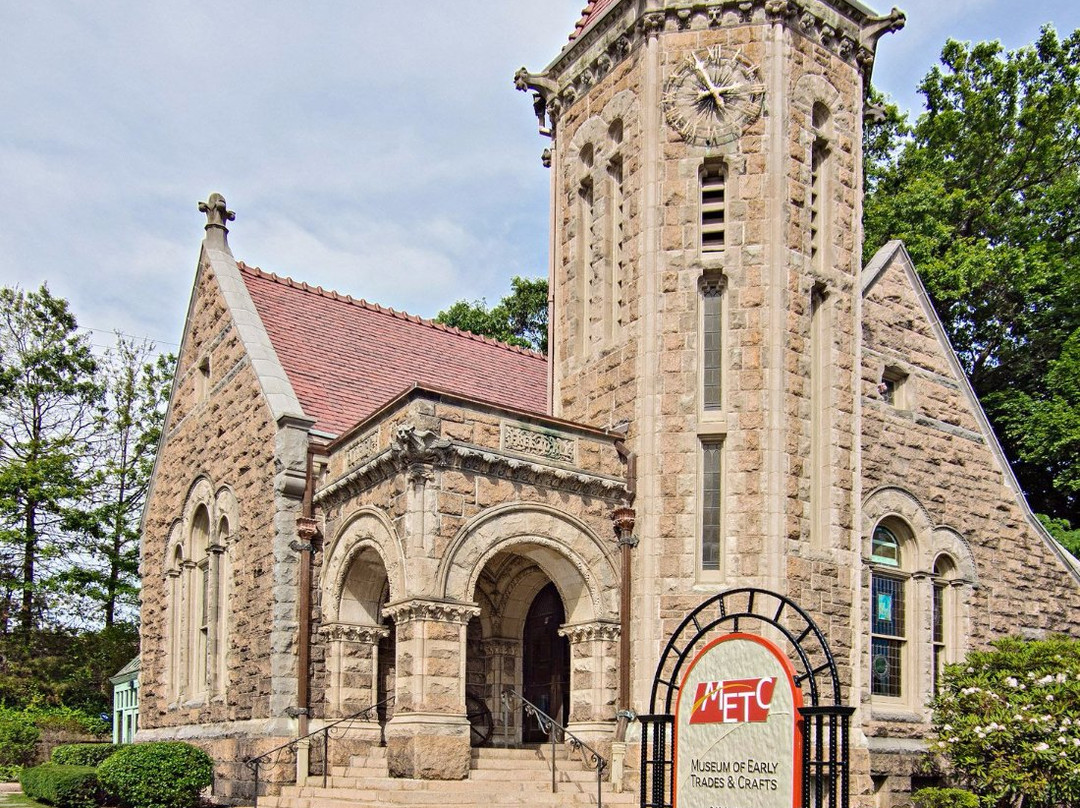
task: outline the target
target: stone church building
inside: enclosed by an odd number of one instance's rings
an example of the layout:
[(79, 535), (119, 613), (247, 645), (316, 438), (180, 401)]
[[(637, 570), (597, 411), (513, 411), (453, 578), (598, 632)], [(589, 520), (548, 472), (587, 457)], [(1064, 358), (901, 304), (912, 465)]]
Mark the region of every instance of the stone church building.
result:
[(140, 739), (187, 738), (215, 755), (219, 799), (251, 801), (252, 775), (241, 761), (379, 703), (348, 730), (352, 743), (381, 749), (382, 779), (457, 780), (459, 802), (492, 802), (474, 777), (475, 743), (516, 748), (545, 737), (517, 710), (502, 712), (501, 693), (511, 687), (611, 759), (608, 789), (633, 791), (639, 729), (629, 713), (646, 711), (657, 660), (670, 633), (689, 610), (725, 588), (752, 586), (784, 594), (800, 604), (828, 636), (852, 718), (852, 803), (887, 807), (918, 783), (930, 698), (940, 666), (1006, 633), (1033, 637), (1080, 628), (1080, 573), (1033, 517), (901, 243), (890, 243), (863, 266), (861, 134), (877, 38), (903, 26), (903, 14), (878, 15), (856, 0), (590, 0), (568, 43), (542, 73), (518, 72), (517, 87), (531, 93), (552, 173), (549, 358), (246, 266), (229, 251), (225, 200), (211, 196), (164, 434), (144, 518)]

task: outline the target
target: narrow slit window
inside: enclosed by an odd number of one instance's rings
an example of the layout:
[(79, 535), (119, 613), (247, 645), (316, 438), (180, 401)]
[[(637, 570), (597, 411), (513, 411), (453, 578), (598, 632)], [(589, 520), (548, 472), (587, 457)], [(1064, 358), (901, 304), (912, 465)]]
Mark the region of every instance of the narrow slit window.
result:
[(720, 571), (722, 539), (722, 443), (718, 441), (702, 441), (702, 520), (701, 569), (705, 571)]
[(723, 250), (726, 242), (726, 172), (723, 164), (713, 163), (706, 163), (700, 174), (701, 206), (701, 252), (706, 253), (715, 253)]
[(702, 283), (702, 338), (703, 342), (702, 365), (702, 405), (704, 410), (709, 411), (721, 410), (722, 404), (723, 284), (717, 280)]

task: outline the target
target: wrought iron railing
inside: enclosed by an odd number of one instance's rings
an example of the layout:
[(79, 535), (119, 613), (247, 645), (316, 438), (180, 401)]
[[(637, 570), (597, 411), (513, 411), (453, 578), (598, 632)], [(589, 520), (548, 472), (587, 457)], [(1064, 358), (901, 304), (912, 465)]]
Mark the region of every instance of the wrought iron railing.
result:
[(394, 700), (392, 696), (352, 715), (342, 718), (254, 757), (247, 758), (243, 761), (254, 773), (254, 794), (253, 807), (258, 808), (258, 801), (260, 786), (260, 768), (268, 763), (273, 766), (280, 762), (282, 755), (290, 751), (295, 754), (302, 743), (307, 741), (310, 746), (312, 740), (321, 735), (322, 753), (322, 786), (326, 786), (330, 768), (329, 743), (331, 738), (342, 738), (355, 722), (376, 715), (381, 711), (386, 710)]
[(573, 750), (581, 753), (581, 761), (596, 770), (597, 800), (597, 808), (602, 808), (602, 776), (609, 763), (596, 750), (575, 735), (549, 715), (512, 688), (505, 688), (502, 693), (501, 698), (503, 709), (503, 727), (510, 728), (509, 716), (514, 710), (511, 700), (516, 699), (524, 709), (525, 716), (534, 718), (541, 732), (547, 735), (551, 744), (551, 774), (552, 794), (557, 791), (556, 770), (556, 744), (560, 739)]

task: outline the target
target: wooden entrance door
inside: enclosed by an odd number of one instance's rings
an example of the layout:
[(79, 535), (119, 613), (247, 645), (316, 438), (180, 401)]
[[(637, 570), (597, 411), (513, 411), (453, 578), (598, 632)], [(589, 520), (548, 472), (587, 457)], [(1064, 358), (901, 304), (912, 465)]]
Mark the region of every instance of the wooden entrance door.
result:
[[(548, 584), (534, 599), (525, 621), (523, 643), (523, 696), (564, 726), (567, 722), (569, 703), (570, 654), (568, 638), (558, 636), (558, 630), (565, 622), (565, 612), (555, 584)], [(538, 729), (536, 719), (524, 717), (522, 741), (529, 743), (547, 741), (547, 735)]]

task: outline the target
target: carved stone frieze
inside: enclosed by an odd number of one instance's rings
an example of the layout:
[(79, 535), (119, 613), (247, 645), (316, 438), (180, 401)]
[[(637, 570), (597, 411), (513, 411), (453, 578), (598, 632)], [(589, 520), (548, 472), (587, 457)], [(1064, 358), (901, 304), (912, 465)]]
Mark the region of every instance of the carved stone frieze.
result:
[(390, 631), (389, 627), (368, 625), (341, 623), (330, 623), (322, 626), (319, 631), (329, 641), (342, 641), (372, 645), (376, 645), (384, 638), (389, 636)]
[(620, 634), (620, 628), (617, 623), (602, 621), (564, 626), (557, 631), (559, 635), (567, 638), (571, 644), (597, 640), (613, 642), (618, 641)]
[(548, 432), (503, 422), (501, 430), (501, 443), (504, 450), (567, 463), (576, 463), (577, 445), (576, 440)]
[(349, 443), (344, 450), (346, 467), (351, 468), (367, 460), (378, 451), (378, 431), (373, 431)]
[(395, 453), (393, 449), (381, 453), (371, 460), (317, 491), (314, 497), (315, 502), (325, 507), (366, 489), (396, 474), (405, 474), (411, 479), (419, 479), (416, 474), (427, 475), (432, 468), (450, 469), (510, 480), (516, 483), (556, 488), (567, 493), (615, 500), (625, 494), (625, 480), (549, 464), (548, 456), (531, 460), (495, 450), (489, 450), (448, 440), (437, 440), (429, 435), (427, 439), (434, 447), (419, 453), (423, 460), (407, 463), (408, 456), (417, 456), (416, 451)]
[(471, 604), (447, 601), (438, 601), (415, 599), (394, 604), (388, 604), (383, 610), (383, 614), (398, 623), (422, 620), (428, 621), (447, 622), (465, 625), (474, 617), (480, 616), (480, 607)]

